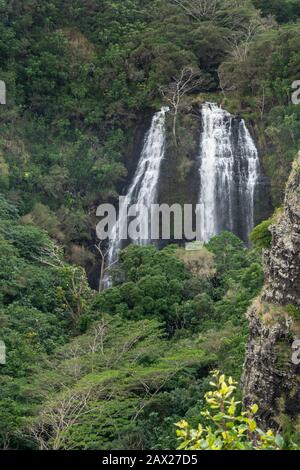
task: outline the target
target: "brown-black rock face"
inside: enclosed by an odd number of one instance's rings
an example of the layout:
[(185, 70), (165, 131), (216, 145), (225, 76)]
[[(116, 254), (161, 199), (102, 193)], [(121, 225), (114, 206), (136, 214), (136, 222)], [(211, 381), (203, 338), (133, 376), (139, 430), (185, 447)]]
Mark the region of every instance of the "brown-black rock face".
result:
[(285, 201), (284, 212), (281, 214), (277, 223), (271, 227), (272, 237), (272, 249), (265, 255), (266, 277), (266, 282), (263, 294), (263, 300), (274, 302), (284, 305), (290, 304), (300, 306), (300, 154), (288, 182)]
[(288, 418), (295, 422), (300, 416), (300, 366), (293, 363), (292, 358), (293, 351), (292, 346), (295, 340), (300, 338), (300, 188), (300, 154), (299, 154), (287, 185), (285, 202), (283, 212), (278, 216), (275, 224), (271, 227), (272, 239), (271, 249), (264, 253), (264, 260), (266, 279), (264, 288), (261, 297), (256, 300), (250, 308), (247, 315), (249, 321), (250, 333), (246, 356), (243, 381), (245, 406), (256, 403), (260, 406), (260, 419), (264, 424), (278, 427)]

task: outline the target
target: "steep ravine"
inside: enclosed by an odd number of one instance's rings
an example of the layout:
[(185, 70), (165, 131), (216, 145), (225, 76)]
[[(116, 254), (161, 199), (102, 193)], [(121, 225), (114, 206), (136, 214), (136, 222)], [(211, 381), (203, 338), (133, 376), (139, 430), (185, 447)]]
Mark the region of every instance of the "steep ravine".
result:
[(300, 192), (300, 152), (287, 184), (284, 209), (270, 229), (272, 234), (272, 244), (270, 249), (264, 253), (264, 262), (266, 279), (265, 284), (261, 297), (256, 300), (250, 308), (247, 315), (249, 321), (250, 333), (246, 356), (243, 382), (245, 406), (256, 402), (260, 407), (260, 416), (262, 423), (279, 427), (289, 418), (295, 423), (300, 420), (300, 366), (295, 365), (292, 361), (292, 346), (294, 341), (300, 338)]

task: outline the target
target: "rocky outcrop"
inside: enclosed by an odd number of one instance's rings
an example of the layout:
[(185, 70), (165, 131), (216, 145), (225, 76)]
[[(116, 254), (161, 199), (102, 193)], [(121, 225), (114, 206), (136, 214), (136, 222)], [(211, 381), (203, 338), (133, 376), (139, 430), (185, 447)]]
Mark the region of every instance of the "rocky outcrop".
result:
[(269, 302), (275, 302), (283, 305), (292, 304), (300, 306), (300, 154), (294, 165), (294, 167), (287, 186), (284, 210), (276, 222), (270, 229), (272, 233), (272, 247), (270, 251), (265, 254), (266, 282), (263, 294), (263, 299)]
[(300, 338), (300, 188), (300, 154), (299, 154), (287, 185), (284, 209), (270, 229), (272, 234), (272, 242), (271, 249), (264, 254), (264, 260), (266, 279), (264, 288), (261, 297), (255, 301), (249, 310), (247, 316), (249, 321), (250, 333), (245, 362), (243, 384), (245, 406), (256, 403), (260, 406), (260, 418), (263, 424), (280, 427), (285, 419), (289, 418), (294, 421), (300, 418), (300, 366), (293, 363), (292, 358), (293, 351), (292, 346), (295, 340)]

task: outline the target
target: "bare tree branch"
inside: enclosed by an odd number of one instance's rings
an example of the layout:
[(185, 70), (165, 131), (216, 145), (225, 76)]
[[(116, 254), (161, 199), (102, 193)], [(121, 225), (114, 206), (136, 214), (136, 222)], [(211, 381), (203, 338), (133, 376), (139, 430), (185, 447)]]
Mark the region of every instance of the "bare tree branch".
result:
[(227, 41), (231, 48), (230, 53), (234, 60), (241, 62), (245, 61), (248, 55), (250, 48), (252, 42), (258, 33), (260, 29), (261, 24), (257, 21), (252, 21), (247, 25), (242, 27), (231, 36)]
[(197, 20), (206, 18), (210, 19), (214, 17), (216, 13), (219, 2), (219, 0), (170, 0), (175, 4), (181, 7), (188, 15)]
[(177, 145), (176, 127), (178, 114), (181, 106), (183, 97), (199, 86), (204, 82), (202, 77), (199, 78), (199, 72), (195, 72), (192, 68), (186, 67), (181, 70), (181, 74), (177, 77), (173, 77), (173, 80), (168, 86), (160, 88), (161, 93), (164, 97), (170, 106), (171, 110), (173, 114), (173, 133), (175, 144)]
[(61, 397), (54, 402), (48, 404), (41, 412), (38, 418), (38, 421), (34, 422), (29, 428), (29, 432), (35, 439), (39, 446), (40, 450), (57, 450), (65, 448), (65, 444), (68, 432), (72, 426), (76, 424), (82, 416), (91, 412), (87, 407), (91, 399), (92, 388), (87, 389), (89, 390), (81, 391), (67, 390), (62, 393)]
[(90, 343), (89, 344), (89, 349), (91, 353), (92, 357), (91, 364), (92, 362), (92, 373), (94, 370), (94, 363), (95, 355), (98, 350), (100, 350), (102, 357), (104, 354), (104, 343), (107, 332), (108, 323), (103, 319), (102, 319), (100, 323), (94, 325), (93, 330), (93, 337)]
[(107, 256), (109, 251), (108, 249), (104, 251), (101, 246), (101, 242), (100, 241), (97, 245), (93, 245), (98, 252), (100, 256), (100, 274), (98, 288), (98, 292), (100, 293), (103, 291), (104, 287), (104, 283), (103, 283), (106, 272), (110, 270), (113, 266), (117, 264), (117, 260), (112, 263), (108, 265), (106, 265)]

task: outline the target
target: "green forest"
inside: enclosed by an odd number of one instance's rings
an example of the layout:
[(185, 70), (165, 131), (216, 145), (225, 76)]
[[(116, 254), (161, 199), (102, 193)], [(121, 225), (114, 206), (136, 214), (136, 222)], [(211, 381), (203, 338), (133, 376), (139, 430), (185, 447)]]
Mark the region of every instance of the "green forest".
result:
[[(281, 415), (266, 426), (260, 420), (257, 404), (243, 414), (243, 375), (249, 328), (246, 313), (265, 285), (264, 258), (273, 241), (269, 229), (283, 213), (286, 184), (300, 145), (300, 92), (297, 103), (292, 102), (293, 82), (300, 88), (300, 2), (296, 0), (74, 0), (0, 0), (0, 80), (6, 84), (6, 103), (0, 109), (0, 338), (6, 345), (6, 362), (0, 365), (0, 450), (54, 450), (277, 449), (300, 449), (300, 420)], [(213, 102), (245, 120), (258, 148), (269, 196), (247, 244), (229, 230), (214, 235), (200, 250), (189, 255), (181, 244), (171, 243), (166, 246), (130, 244), (119, 253), (119, 261), (110, 271), (114, 283), (108, 290), (99, 288), (101, 261), (96, 233), (96, 207), (106, 202), (115, 203), (128, 186), (137, 165), (136, 155), (152, 115), (168, 103), (166, 92), (181, 70), (192, 70), (198, 84), (184, 95), (178, 106), (175, 125), (171, 112), (167, 118), (167, 147), (177, 182), (171, 182), (181, 201), (180, 185), (190, 170), (193, 150), (197, 145), (197, 117), (190, 111), (205, 102)], [(224, 416), (230, 420), (225, 433), (219, 431)], [(299, 322), (299, 305), (288, 307)]]

